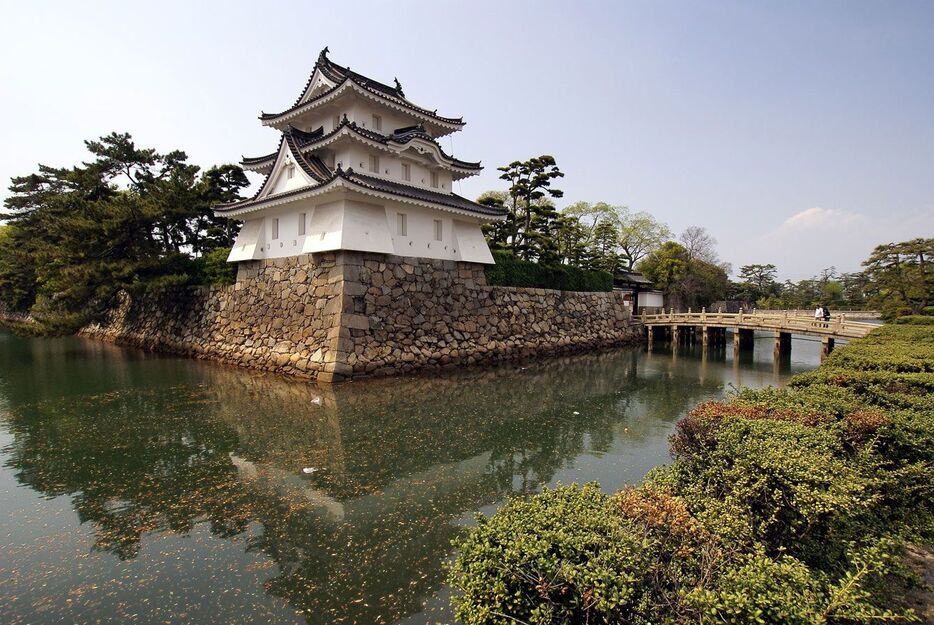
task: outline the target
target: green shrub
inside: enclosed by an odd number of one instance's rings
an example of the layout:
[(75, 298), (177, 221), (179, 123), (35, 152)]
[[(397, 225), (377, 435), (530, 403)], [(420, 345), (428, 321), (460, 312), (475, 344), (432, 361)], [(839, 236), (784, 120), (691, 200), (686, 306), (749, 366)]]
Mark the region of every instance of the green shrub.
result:
[(903, 622), (913, 620), (908, 612), (896, 612), (882, 607), (891, 600), (884, 583), (901, 573), (894, 557), (897, 551), (891, 541), (882, 540), (861, 548), (849, 544), (847, 566), (838, 578), (827, 578), (814, 572), (804, 563), (784, 554), (771, 558), (760, 552), (745, 557), (724, 572), (714, 587), (691, 590), (685, 598), (685, 603), (698, 613), (712, 618), (710, 622), (737, 625), (822, 625), (833, 623)]
[(715, 589), (694, 589), (688, 593), (685, 602), (699, 613), (713, 618), (712, 622), (739, 625), (814, 625), (816, 615), (820, 612), (822, 601), (821, 586), (805, 564), (789, 556), (780, 556), (775, 559), (759, 554), (745, 558), (721, 577)]
[(499, 250), (493, 252), (495, 264), (486, 267), (486, 276), (488, 284), (496, 286), (524, 287), (529, 288), (542, 288), (571, 291), (611, 291), (613, 284), (613, 278), (611, 274), (601, 271), (590, 271), (566, 265), (549, 266), (518, 259), (510, 252)]
[(896, 319), (891, 323), (901, 325), (921, 325), (930, 326), (934, 325), (934, 307), (926, 307), (924, 315), (915, 315), (903, 316)]
[[(886, 611), (887, 592), (905, 585), (895, 566), (901, 545), (908, 540), (931, 541), (934, 528), (934, 328), (923, 316), (914, 316), (889, 324), (834, 352), (817, 370), (793, 377), (788, 387), (740, 391), (726, 401), (703, 403), (678, 422), (672, 441), (673, 464), (652, 470), (640, 489), (626, 489), (607, 500), (595, 490), (546, 492), (524, 504), (514, 501), (466, 538), (451, 583), (464, 594), (454, 598), (466, 623), (559, 623), (616, 622), (636, 623), (835, 624), (904, 620), (908, 615)], [(551, 573), (564, 590), (542, 594), (535, 581)], [(600, 587), (579, 583), (592, 562), (600, 567)], [(639, 555), (605, 546), (604, 540), (642, 546)], [(595, 597), (616, 597), (582, 613), (580, 605), (597, 605)], [(606, 507), (609, 500), (615, 502), (617, 521)], [(568, 505), (582, 497), (590, 505)]]
[(227, 262), (230, 250), (226, 248), (217, 248), (193, 260), (193, 281), (198, 284), (221, 286), (234, 284), (236, 280), (237, 264)]
[(460, 554), (451, 571), (451, 583), (463, 593), (455, 599), (455, 616), (466, 625), (476, 625), (504, 622), (505, 616), (532, 624), (568, 622), (580, 623), (617, 619), (639, 601), (640, 589), (638, 581), (646, 575), (651, 563), (644, 549), (645, 541), (633, 531), (631, 524), (617, 514), (611, 499), (592, 484), (581, 488), (571, 487), (546, 490), (531, 499), (513, 499), (490, 518), (478, 517), (476, 527), (458, 546)]
[(848, 458), (843, 443), (829, 431), (794, 422), (777, 420), (749, 420), (730, 416), (718, 419), (696, 417), (697, 425), (690, 425), (691, 437), (684, 437), (685, 425), (692, 421), (684, 419), (672, 445), (677, 458), (662, 481), (654, 480), (659, 487), (685, 499), (690, 511), (714, 532), (746, 546), (761, 544), (772, 554), (784, 551), (822, 567), (842, 555), (833, 548), (834, 541), (850, 537), (856, 522), (872, 511), (875, 497), (871, 483)]
[(490, 518), (478, 517), (478, 526), (464, 539), (456, 543), (460, 553), (450, 572), (449, 582), (461, 592), (454, 599), (456, 618), (467, 625), (503, 623), (629, 623), (646, 625), (670, 620), (672, 616), (690, 618), (696, 615), (681, 602), (681, 589), (703, 587), (724, 557), (718, 541), (690, 514), (682, 500), (651, 489), (627, 489), (610, 498), (602, 493), (595, 484), (548, 489), (530, 499), (513, 499)]

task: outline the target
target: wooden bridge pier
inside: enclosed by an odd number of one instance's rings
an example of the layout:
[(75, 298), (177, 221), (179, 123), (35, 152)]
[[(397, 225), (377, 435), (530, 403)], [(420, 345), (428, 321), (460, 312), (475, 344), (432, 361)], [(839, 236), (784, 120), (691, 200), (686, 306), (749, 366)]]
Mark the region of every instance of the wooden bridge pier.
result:
[(792, 337), (791, 333), (780, 331), (782, 330), (775, 330), (775, 340), (773, 353), (776, 358), (779, 358), (787, 355), (791, 353), (791, 345)]
[(732, 329), (734, 349), (736, 354), (752, 348), (755, 330), (774, 332), (774, 354), (778, 360), (790, 354), (793, 334), (819, 337), (822, 342), (822, 357), (831, 353), (837, 339), (861, 338), (873, 330), (877, 325), (852, 321), (842, 314), (831, 321), (816, 320), (808, 315), (790, 311), (781, 311), (777, 313), (745, 312), (741, 310), (737, 313), (709, 313), (703, 308), (698, 314), (690, 310), (686, 313), (664, 312), (648, 314), (643, 310), (640, 318), (646, 330), (650, 350), (656, 339), (670, 341), (673, 349), (684, 343), (695, 343), (699, 340), (705, 350), (712, 346), (726, 346), (726, 330)]
[(754, 330), (741, 328), (737, 328), (733, 330), (733, 343), (734, 351), (737, 352), (741, 350), (752, 349), (754, 344)]

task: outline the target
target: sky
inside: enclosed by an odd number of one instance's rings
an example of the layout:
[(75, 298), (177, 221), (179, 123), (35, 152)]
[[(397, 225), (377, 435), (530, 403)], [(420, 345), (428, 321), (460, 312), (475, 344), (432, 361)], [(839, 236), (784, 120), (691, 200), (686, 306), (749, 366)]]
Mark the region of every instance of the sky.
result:
[(82, 141), (117, 131), (131, 133), (139, 146), (185, 150), (192, 161), (204, 167), (271, 152), (279, 141), (275, 130), (260, 126), (258, 114), (288, 109), (300, 92), (322, 47), (329, 46), (331, 59), (384, 83), (398, 76), (409, 100), (447, 116), (464, 116), (466, 129), (440, 141), (446, 150), (465, 160), (483, 160), (485, 171), (454, 190), (472, 199), (488, 189), (505, 189), (495, 167), (542, 154), (553, 154), (564, 174), (559, 208), (576, 201), (605, 202), (651, 213), (677, 233), (692, 225), (703, 226), (717, 238), (719, 256), (736, 268), (747, 263), (775, 263), (781, 278), (804, 279), (829, 266), (854, 272), (876, 244), (934, 235), (934, 2), (923, 0), (876, 1), (660, 0), (601, 2), (496, 1), (188, 2), (16, 2), (0, 0), (0, 197), (6, 197), (9, 177), (34, 172), (37, 163), (68, 167), (88, 158)]

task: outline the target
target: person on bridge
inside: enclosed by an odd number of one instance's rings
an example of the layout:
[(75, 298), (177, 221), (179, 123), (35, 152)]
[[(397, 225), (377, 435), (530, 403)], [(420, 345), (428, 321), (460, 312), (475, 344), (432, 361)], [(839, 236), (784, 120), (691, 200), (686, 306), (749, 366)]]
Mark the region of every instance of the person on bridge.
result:
[(825, 322), (825, 327), (829, 327), (829, 322), (831, 318), (831, 314), (828, 306), (824, 305), (822, 306), (823, 312), (823, 319)]
[(824, 314), (824, 309), (822, 305), (818, 305), (816, 309), (815, 308), (814, 317), (815, 321), (819, 321), (823, 320)]

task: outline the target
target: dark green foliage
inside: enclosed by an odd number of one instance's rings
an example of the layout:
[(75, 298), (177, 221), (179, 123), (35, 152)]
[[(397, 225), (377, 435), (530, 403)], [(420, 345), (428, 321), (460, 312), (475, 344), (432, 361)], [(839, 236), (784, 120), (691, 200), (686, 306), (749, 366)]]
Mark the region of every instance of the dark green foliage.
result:
[(487, 280), (490, 285), (519, 287), (542, 288), (571, 291), (611, 291), (613, 276), (607, 272), (585, 270), (566, 265), (545, 265), (518, 259), (508, 251), (494, 251), (495, 265), (487, 266), (486, 271)]
[[(575, 542), (597, 559), (605, 532), (549, 510), (519, 519), (495, 515), (463, 543), (472, 547), (458, 558), (451, 580), (456, 589), (485, 588), (487, 595), (465, 593), (454, 597), (458, 611), (473, 624), (523, 622), (554, 623), (671, 623), (798, 624), (819, 625), (904, 621), (911, 615), (891, 609), (893, 595), (902, 591), (907, 580), (897, 561), (907, 540), (930, 541), (934, 523), (934, 325), (922, 316), (902, 322), (885, 326), (835, 352), (818, 370), (794, 377), (788, 388), (740, 391), (727, 401), (703, 403), (679, 422), (672, 443), (674, 464), (651, 471), (643, 487), (614, 495), (626, 532), (644, 537), (649, 563), (633, 557), (612, 561), (619, 568), (606, 574), (604, 588), (625, 582), (632, 601), (617, 604), (618, 612), (578, 614), (560, 600), (563, 595), (549, 595), (545, 612), (532, 584), (521, 610), (514, 611), (508, 592), (482, 584), (485, 574), (518, 575), (513, 565), (499, 566), (501, 554), (491, 547), (498, 544), (514, 546), (509, 562), (536, 561), (526, 542), (535, 545), (535, 554), (548, 551), (551, 538), (573, 523), (597, 535)], [(553, 493), (535, 497), (533, 506), (549, 506)], [(550, 518), (550, 534), (539, 533), (539, 518)], [(574, 566), (586, 568), (587, 559), (578, 551)], [(678, 540), (686, 528), (692, 528), (690, 541)], [(603, 523), (617, 528), (601, 508)], [(527, 539), (513, 541), (518, 531)]]
[(545, 264), (557, 262), (557, 251), (555, 236), (557, 213), (551, 200), (562, 197), (563, 191), (551, 187), (552, 181), (564, 176), (551, 155), (542, 155), (523, 161), (516, 161), (497, 169), (502, 173), (499, 178), (511, 184), (502, 205), (509, 210), (509, 219), (498, 229), (497, 234), (504, 248), (512, 251), (523, 260), (536, 260)]
[(200, 280), (224, 281), (214, 266), (207, 270), (208, 260), (192, 259), (232, 244), (238, 225), (212, 216), (211, 205), (236, 199), (248, 181), (239, 167), (228, 165), (212, 168), (199, 175), (200, 167), (188, 163), (185, 153), (177, 150), (161, 154), (152, 149), (138, 148), (128, 134), (113, 133), (99, 140), (85, 142), (94, 159), (71, 168), (38, 167), (38, 173), (12, 178), (12, 195), (5, 200), (9, 227), (3, 231), (0, 249), (0, 300), (10, 309), (29, 312), (50, 332), (66, 332), (76, 329), (109, 307), (120, 289), (132, 292), (176, 286)]
[(930, 326), (934, 325), (934, 309), (931, 307), (926, 307), (924, 315), (911, 315), (903, 316), (893, 320), (892, 323), (900, 325), (919, 325)]
[(931, 263), (934, 258), (934, 238), (918, 238), (909, 241), (879, 245), (864, 263), (865, 273), (873, 287), (872, 303), (879, 306), (887, 318), (895, 317), (899, 307), (907, 307), (912, 314), (920, 314), (934, 299), (934, 268)]
[(31, 251), (30, 238), (23, 229), (10, 225), (0, 226), (0, 306), (5, 307), (10, 311), (20, 313), (28, 312), (35, 302), (36, 296), (36, 272), (30, 256)]
[(216, 286), (223, 286), (235, 283), (237, 269), (235, 264), (226, 262), (230, 251), (226, 248), (217, 248), (194, 260), (195, 266), (195, 278), (197, 283)]

